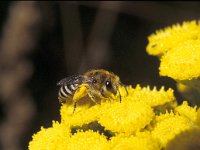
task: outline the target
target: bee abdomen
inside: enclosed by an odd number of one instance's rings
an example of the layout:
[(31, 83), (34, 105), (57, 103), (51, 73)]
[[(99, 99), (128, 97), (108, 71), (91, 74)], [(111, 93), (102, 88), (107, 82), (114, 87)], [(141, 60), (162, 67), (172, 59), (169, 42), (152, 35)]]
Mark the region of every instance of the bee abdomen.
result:
[(60, 102), (66, 102), (67, 99), (72, 97), (73, 96), (75, 92), (78, 87), (78, 84), (73, 84), (75, 85), (71, 84), (72, 85), (68, 84), (66, 85), (64, 85), (60, 87), (59, 94), (59, 98)]

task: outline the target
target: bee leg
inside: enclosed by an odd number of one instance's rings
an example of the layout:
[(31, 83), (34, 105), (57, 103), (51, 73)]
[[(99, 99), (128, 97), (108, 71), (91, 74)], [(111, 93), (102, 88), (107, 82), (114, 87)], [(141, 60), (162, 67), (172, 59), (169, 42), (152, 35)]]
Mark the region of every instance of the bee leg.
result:
[(73, 113), (75, 113), (76, 106), (76, 102), (75, 101), (73, 105), (74, 105)]
[(91, 100), (96, 104), (97, 104), (97, 101), (96, 101), (94, 96), (89, 92), (88, 93), (88, 94)]
[(89, 95), (89, 96), (94, 103), (97, 104), (97, 102), (96, 102), (94, 97), (91, 95)]
[(119, 96), (120, 100), (120, 104), (122, 100), (121, 94), (119, 90), (117, 90), (119, 94), (120, 98)]

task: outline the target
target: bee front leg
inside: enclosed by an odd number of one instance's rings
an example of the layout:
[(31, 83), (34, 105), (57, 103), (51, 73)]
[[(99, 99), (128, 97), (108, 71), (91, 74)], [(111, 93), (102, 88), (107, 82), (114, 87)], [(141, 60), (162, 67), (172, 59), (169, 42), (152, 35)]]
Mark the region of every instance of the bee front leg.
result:
[(121, 104), (122, 98), (121, 94), (119, 90), (117, 90), (119, 94), (120, 102)]
[(96, 104), (97, 104), (96, 100), (95, 100), (94, 96), (89, 93), (88, 94), (89, 96), (92, 101)]
[(98, 104), (97, 99), (92, 92), (88, 90), (87, 92), (90, 99), (96, 104)]

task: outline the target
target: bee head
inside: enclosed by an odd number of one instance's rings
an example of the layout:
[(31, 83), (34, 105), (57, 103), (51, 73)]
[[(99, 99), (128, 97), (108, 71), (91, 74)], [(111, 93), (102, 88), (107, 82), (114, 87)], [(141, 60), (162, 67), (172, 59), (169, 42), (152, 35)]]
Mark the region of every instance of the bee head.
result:
[(89, 84), (91, 89), (96, 92), (100, 92), (103, 97), (108, 98), (109, 98), (111, 94), (116, 95), (118, 91), (118, 87), (120, 84), (120, 80), (118, 76), (111, 72), (109, 72), (105, 70), (99, 69), (101, 70), (93, 70), (85, 74), (85, 78), (89, 79), (88, 80), (88, 84)]

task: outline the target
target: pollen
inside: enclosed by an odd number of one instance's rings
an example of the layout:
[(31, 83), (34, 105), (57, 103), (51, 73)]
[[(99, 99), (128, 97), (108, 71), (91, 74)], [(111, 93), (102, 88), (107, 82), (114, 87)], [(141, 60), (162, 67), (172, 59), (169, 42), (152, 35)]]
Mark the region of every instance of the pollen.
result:
[(76, 101), (77, 101), (82, 98), (86, 96), (87, 94), (86, 89), (87, 91), (87, 87), (86, 86), (88, 85), (83, 84), (81, 85), (80, 86), (76, 91), (73, 97), (73, 100)]

